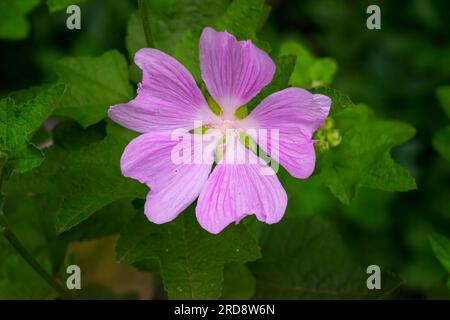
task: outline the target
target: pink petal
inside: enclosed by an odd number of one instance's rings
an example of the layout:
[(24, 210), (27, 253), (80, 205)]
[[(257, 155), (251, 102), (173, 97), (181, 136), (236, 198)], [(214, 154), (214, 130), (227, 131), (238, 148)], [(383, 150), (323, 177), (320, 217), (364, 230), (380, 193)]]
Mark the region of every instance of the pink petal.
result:
[[(316, 94), (312, 94), (304, 89), (296, 88), (288, 88), (273, 94), (265, 99), (241, 122), (243, 127), (247, 129), (267, 129), (267, 131), (257, 131), (256, 135), (249, 132), (252, 137), (257, 140), (260, 148), (276, 159), (276, 150), (278, 150), (278, 161), (292, 176), (303, 179), (309, 177), (313, 172), (315, 165), (315, 158), (314, 141), (310, 140), (315, 130), (322, 126), (329, 112), (331, 101), (327, 96)], [(278, 130), (279, 141), (271, 140), (271, 135), (275, 136)]]
[(190, 130), (196, 126), (195, 121), (211, 122), (216, 118), (210, 109), (205, 99), (190, 73), (177, 60), (161, 51), (154, 49), (145, 48), (138, 51), (135, 56), (135, 62), (143, 71), (143, 80), (139, 85), (137, 97), (128, 103), (115, 105), (110, 108), (108, 114), (116, 122), (132, 130), (143, 133), (155, 130), (161, 131), (182, 128)]
[[(227, 163), (225, 154), (208, 179), (199, 197), (196, 209), (197, 219), (202, 227), (213, 234), (217, 234), (232, 222), (238, 223), (244, 217), (254, 213), (258, 219), (269, 224), (276, 223), (283, 217), (287, 204), (287, 195), (273, 170), (264, 163), (252, 152), (238, 142), (235, 146), (236, 150), (229, 150), (228, 144), (226, 153), (235, 152), (245, 155), (246, 163)], [(263, 171), (272, 173), (264, 175)]]
[[(148, 185), (151, 189), (147, 196), (145, 207), (145, 213), (149, 220), (158, 224), (171, 221), (197, 198), (211, 170), (213, 161), (214, 149), (217, 143), (216, 138), (211, 135), (192, 135), (187, 133), (182, 137), (177, 137), (172, 141), (171, 133), (147, 133), (136, 138), (126, 147), (121, 159), (121, 167), (123, 175), (137, 180)], [(203, 157), (204, 161), (196, 161), (193, 157), (191, 163), (178, 163), (173, 161), (173, 154), (175, 146), (188, 147), (185, 155), (194, 157), (194, 152)]]
[(272, 81), (275, 70), (275, 66), (270, 57), (265, 52), (254, 46), (250, 40), (242, 41), (237, 41), (235, 37), (226, 32), (218, 32), (208, 27), (203, 30), (200, 41), (199, 48), (201, 71), (202, 77), (211, 95), (222, 109), (225, 115), (233, 115), (236, 109), (249, 101), (263, 88)]

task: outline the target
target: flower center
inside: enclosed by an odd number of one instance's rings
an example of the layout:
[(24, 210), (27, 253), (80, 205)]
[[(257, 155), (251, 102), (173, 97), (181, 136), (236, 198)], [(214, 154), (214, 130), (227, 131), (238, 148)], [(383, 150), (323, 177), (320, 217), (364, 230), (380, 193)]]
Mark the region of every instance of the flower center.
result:
[(219, 125), (218, 129), (222, 132), (223, 135), (226, 135), (227, 131), (228, 130), (235, 129), (235, 127), (233, 121), (229, 120), (222, 120)]

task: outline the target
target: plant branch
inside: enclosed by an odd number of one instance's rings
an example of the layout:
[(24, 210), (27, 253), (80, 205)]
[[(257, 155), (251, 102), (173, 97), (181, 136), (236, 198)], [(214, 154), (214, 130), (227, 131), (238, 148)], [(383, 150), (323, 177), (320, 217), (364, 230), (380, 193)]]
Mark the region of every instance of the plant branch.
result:
[[(48, 284), (58, 293), (61, 298), (70, 299), (71, 295), (60, 282), (50, 275), (42, 266), (28, 251), (17, 237), (10, 228), (3, 213), (1, 206), (0, 208), (0, 232), (16, 251)], [(4, 176), (3, 175), (3, 167), (0, 167), (0, 197), (3, 205), (3, 196), (1, 188)]]
[(7, 225), (4, 216), (0, 216), (0, 231), (9, 243), (13, 246), (16, 251), (36, 272), (57, 292), (61, 298), (70, 299), (70, 293), (63, 287), (61, 283), (50, 275), (36, 260), (28, 251)]

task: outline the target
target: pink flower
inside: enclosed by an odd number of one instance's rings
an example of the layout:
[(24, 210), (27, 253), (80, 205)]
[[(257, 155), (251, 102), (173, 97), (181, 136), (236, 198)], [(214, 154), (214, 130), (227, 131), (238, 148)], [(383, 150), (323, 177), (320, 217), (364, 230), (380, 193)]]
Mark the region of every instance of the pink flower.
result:
[[(323, 124), (328, 114), (331, 102), (328, 97), (297, 88), (288, 88), (268, 96), (244, 119), (240, 120), (235, 115), (236, 110), (250, 101), (263, 88), (271, 82), (275, 71), (275, 65), (267, 54), (253, 45), (251, 41), (238, 41), (227, 32), (217, 32), (210, 28), (204, 28), (199, 45), (201, 74), (209, 93), (222, 110), (219, 116), (213, 113), (190, 73), (175, 59), (159, 50), (144, 48), (135, 54), (135, 63), (143, 70), (143, 79), (139, 86), (137, 97), (125, 104), (116, 105), (110, 108), (109, 115), (114, 121), (125, 127), (143, 134), (130, 142), (121, 158), (122, 175), (138, 180), (151, 188), (146, 200), (145, 213), (150, 221), (160, 224), (173, 220), (197, 198), (196, 217), (202, 227), (212, 233), (218, 233), (232, 222), (238, 223), (245, 216), (253, 214), (261, 221), (271, 224), (281, 220), (287, 205), (287, 195), (272, 168), (242, 144), (238, 138), (239, 132), (250, 129), (259, 130), (249, 133), (271, 157), (277, 153), (278, 162), (293, 176), (304, 179), (312, 174), (315, 164), (314, 142), (311, 135)], [(202, 135), (189, 133), (190, 152), (201, 151), (204, 162), (177, 163), (172, 160), (172, 152), (181, 141), (173, 138), (173, 131), (178, 129), (193, 130), (199, 122), (211, 129)], [(210, 137), (221, 138), (226, 136), (224, 153), (212, 172), (214, 153), (220, 141)], [(261, 129), (278, 132), (279, 140), (265, 139), (260, 133)], [(226, 161), (228, 155), (246, 161)]]

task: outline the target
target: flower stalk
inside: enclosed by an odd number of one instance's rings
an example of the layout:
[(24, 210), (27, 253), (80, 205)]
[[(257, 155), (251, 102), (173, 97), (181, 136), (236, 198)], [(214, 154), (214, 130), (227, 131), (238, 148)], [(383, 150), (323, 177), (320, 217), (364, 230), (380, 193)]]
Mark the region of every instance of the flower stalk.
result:
[[(3, 236), (10, 244), (15, 250), (40, 276), (44, 280), (57, 292), (60, 298), (68, 299), (72, 298), (70, 294), (59, 281), (50, 275), (37, 260), (33, 257), (14, 233), (9, 226), (7, 222), (2, 209), (3, 203), (3, 195), (0, 189), (0, 196), (2, 201), (0, 208), (0, 232)], [(0, 188), (3, 181), (3, 169), (4, 168), (0, 167)]]
[(51, 276), (42, 266), (28, 251), (21, 242), (11, 230), (6, 223), (6, 221), (3, 215), (0, 215), (0, 232), (16, 251), (20, 255), (40, 276), (43, 279), (56, 291), (61, 298), (70, 299), (70, 295), (60, 282)]

